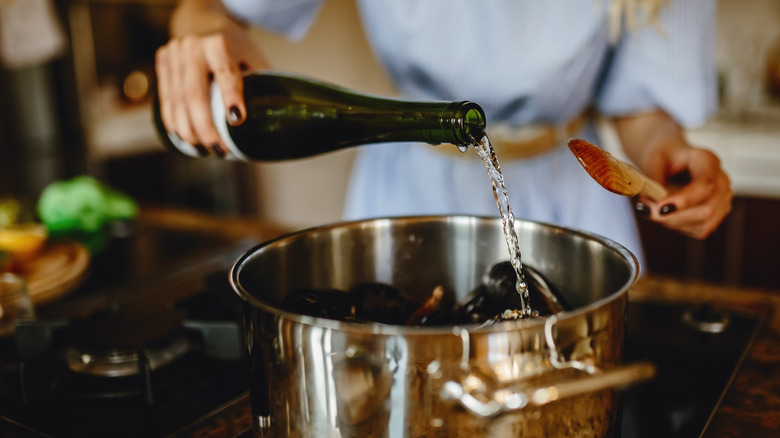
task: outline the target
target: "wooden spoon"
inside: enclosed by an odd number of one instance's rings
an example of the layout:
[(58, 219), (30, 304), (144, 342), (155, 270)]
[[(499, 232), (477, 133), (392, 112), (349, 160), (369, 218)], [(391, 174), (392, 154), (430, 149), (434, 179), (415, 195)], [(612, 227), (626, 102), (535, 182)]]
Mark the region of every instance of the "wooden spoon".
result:
[(631, 197), (641, 194), (655, 201), (661, 200), (667, 196), (667, 190), (659, 183), (650, 179), (633, 166), (612, 156), (609, 152), (582, 139), (573, 138), (568, 141), (569, 148), (589, 175), (604, 188), (614, 193)]

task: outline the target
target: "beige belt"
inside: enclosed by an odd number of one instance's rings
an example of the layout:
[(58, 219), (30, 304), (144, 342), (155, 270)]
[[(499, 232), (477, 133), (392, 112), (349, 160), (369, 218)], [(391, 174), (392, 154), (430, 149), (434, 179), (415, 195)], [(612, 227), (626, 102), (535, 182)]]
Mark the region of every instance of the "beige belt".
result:
[[(577, 134), (582, 127), (586, 118), (586, 111), (565, 124), (560, 126), (548, 125), (529, 125), (514, 127), (502, 124), (486, 127), (487, 135), (499, 160), (508, 160), (525, 159), (536, 156), (555, 148)], [(434, 149), (445, 152), (453, 156), (459, 156), (465, 158), (471, 158), (470, 154), (464, 154), (458, 148), (448, 144), (441, 144)]]

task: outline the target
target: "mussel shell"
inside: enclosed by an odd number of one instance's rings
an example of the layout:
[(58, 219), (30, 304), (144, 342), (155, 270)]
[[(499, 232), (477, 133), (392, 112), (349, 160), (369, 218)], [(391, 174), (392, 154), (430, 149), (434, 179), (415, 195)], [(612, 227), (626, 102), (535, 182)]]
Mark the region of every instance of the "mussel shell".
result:
[(568, 310), (574, 309), (567, 300), (558, 291), (546, 277), (537, 270), (529, 266), (525, 266), (524, 272), (529, 292), (529, 298), (531, 305), (539, 311), (541, 315), (549, 315)]
[(365, 283), (354, 287), (348, 292), (353, 308), (352, 316), (358, 319), (402, 326), (416, 308), (415, 303), (395, 287), (381, 283)]
[(283, 309), (290, 312), (303, 315), (338, 320), (342, 320), (349, 315), (351, 308), (351, 303), (347, 294), (342, 291), (336, 290), (318, 290), (303, 288), (294, 290), (288, 293), (280, 304)]
[(490, 305), (487, 291), (485, 285), (480, 284), (470, 293), (465, 298), (462, 302), (457, 305), (453, 313), (452, 324), (472, 324), (481, 323), (489, 319), (496, 314), (495, 308)]
[[(299, 314), (344, 321), (398, 325), (405, 325), (412, 314), (422, 305), (391, 285), (380, 283), (364, 283), (351, 288), (348, 292), (337, 290), (298, 289), (287, 294), (281, 304), (285, 310)], [(522, 300), (516, 288), (517, 274), (509, 261), (494, 264), (484, 275), (483, 282), (459, 303), (452, 305), (454, 299), (450, 291), (438, 307), (425, 315), (413, 324), (423, 326), (477, 324), (505, 319), (503, 315), (506, 310), (522, 310)], [(530, 307), (535, 315), (548, 316), (561, 310), (562, 301), (543, 276), (529, 266), (524, 266), (524, 272), (529, 294)]]
[(483, 280), (490, 307), (494, 315), (508, 309), (522, 309), (522, 298), (518, 292), (517, 287), (517, 275), (515, 270), (509, 261), (494, 264), (487, 272)]
[[(508, 260), (492, 265), (483, 277), (483, 283), (475, 288), (455, 309), (455, 324), (481, 323), (490, 320), (504, 320), (503, 313), (507, 310), (522, 310), (522, 299), (517, 290), (517, 275), (515, 269)], [(534, 314), (541, 316), (548, 316), (560, 310), (555, 303), (551, 302), (549, 296), (554, 293), (546, 280), (539, 273), (529, 266), (524, 266), (524, 275), (529, 295), (529, 304)]]

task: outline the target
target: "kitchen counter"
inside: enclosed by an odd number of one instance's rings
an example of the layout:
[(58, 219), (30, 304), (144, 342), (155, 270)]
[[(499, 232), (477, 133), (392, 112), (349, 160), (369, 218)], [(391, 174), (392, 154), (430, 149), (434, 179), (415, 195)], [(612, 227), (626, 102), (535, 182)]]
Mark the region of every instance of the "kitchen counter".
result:
[[(708, 428), (703, 436), (707, 438), (720, 437), (775, 437), (780, 429), (780, 311), (780, 291), (764, 290), (724, 285), (718, 285), (648, 275), (639, 280), (629, 294), (629, 299), (634, 302), (644, 301), (667, 303), (707, 303), (731, 310), (742, 310), (761, 315), (761, 326)], [(241, 217), (224, 217), (186, 211), (144, 207), (138, 221), (139, 227), (167, 228), (211, 235), (217, 240), (233, 245), (231, 252), (242, 251), (256, 244), (273, 238), (291, 230), (282, 226), (264, 223)], [(215, 410), (213, 414), (177, 434), (176, 437), (249, 437), (248, 427), (251, 423), (248, 397), (246, 394)], [(69, 316), (83, 312), (90, 306), (97, 308), (103, 305), (98, 298), (85, 294), (73, 305), (68, 305), (67, 301), (49, 309), (42, 309), (42, 314), (50, 316)], [(159, 260), (146, 260), (145, 265), (159, 264)], [(224, 265), (226, 260), (217, 258), (214, 265)], [(138, 272), (153, 268), (140, 264)], [(150, 289), (145, 295), (154, 296), (154, 290)], [(150, 252), (160, 252), (154, 247)], [(199, 266), (205, 266), (202, 259)]]
[(777, 171), (780, 166), (780, 128), (777, 122), (779, 114), (777, 110), (770, 114), (766, 115), (764, 119), (758, 116), (745, 116), (745, 121), (732, 117), (719, 117), (698, 128), (687, 130), (686, 135), (691, 143), (713, 150), (719, 157), (725, 170), (731, 179), (733, 190), (737, 196), (753, 196), (777, 199), (780, 195), (780, 175)]

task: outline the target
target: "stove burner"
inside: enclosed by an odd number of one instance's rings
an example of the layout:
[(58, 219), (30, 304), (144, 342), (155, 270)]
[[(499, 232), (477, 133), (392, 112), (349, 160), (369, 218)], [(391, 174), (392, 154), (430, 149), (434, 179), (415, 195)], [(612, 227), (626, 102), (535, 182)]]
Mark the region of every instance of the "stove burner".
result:
[(684, 312), (682, 318), (683, 323), (690, 327), (705, 333), (710, 333), (714, 334), (721, 333), (727, 330), (731, 321), (731, 317), (728, 313), (715, 309), (708, 303), (692, 308)]
[(168, 365), (190, 352), (194, 343), (184, 333), (182, 312), (164, 311), (164, 312), (129, 314), (110, 314), (98, 320), (90, 321), (76, 334), (65, 352), (68, 368), (75, 373), (103, 377), (122, 377), (145, 374)]

